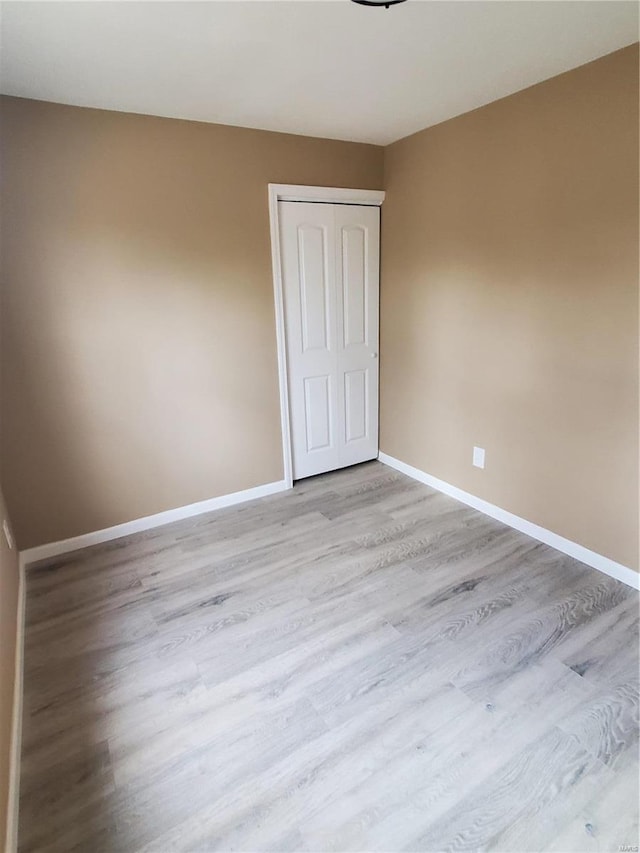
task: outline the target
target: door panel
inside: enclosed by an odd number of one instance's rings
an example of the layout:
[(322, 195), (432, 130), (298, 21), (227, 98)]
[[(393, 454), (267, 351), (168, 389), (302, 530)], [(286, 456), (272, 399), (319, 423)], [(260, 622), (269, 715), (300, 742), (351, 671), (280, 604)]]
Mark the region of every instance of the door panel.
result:
[(311, 453), (315, 451), (329, 449), (332, 445), (331, 403), (330, 398), (331, 379), (330, 376), (306, 377), (304, 381), (305, 408), (306, 452)]
[(347, 347), (352, 344), (364, 344), (366, 340), (367, 313), (366, 308), (366, 231), (361, 227), (344, 226), (342, 230), (342, 268), (344, 327), (344, 346)]
[(327, 229), (323, 227), (303, 225), (297, 229), (302, 330), (302, 348), (303, 352), (313, 349), (328, 349), (330, 338), (328, 326), (328, 277)]
[(345, 387), (345, 444), (365, 438), (367, 433), (367, 370), (357, 370), (344, 373)]
[(293, 476), (297, 479), (374, 458), (378, 451), (378, 297), (379, 209), (373, 207), (306, 203), (279, 202), (279, 210), (288, 382), (292, 444)]

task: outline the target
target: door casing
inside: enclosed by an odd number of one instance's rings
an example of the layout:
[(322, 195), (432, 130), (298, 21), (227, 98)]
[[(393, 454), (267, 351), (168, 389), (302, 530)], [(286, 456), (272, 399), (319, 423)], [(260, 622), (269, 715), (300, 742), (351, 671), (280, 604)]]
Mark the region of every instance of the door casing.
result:
[(384, 190), (365, 190), (298, 185), (268, 184), (268, 192), (272, 262), (279, 383), (284, 479), (288, 488), (293, 487), (293, 472), (287, 373), (287, 364), (282, 269), (280, 247), (280, 227), (278, 209), (278, 201), (322, 202), (326, 203), (382, 206), (385, 196)]

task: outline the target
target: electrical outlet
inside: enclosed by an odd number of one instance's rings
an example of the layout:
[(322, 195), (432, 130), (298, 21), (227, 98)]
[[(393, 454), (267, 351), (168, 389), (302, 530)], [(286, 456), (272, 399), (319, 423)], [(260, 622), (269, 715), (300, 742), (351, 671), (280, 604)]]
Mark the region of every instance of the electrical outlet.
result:
[(8, 523), (5, 518), (3, 521), (2, 527), (9, 549), (13, 549), (13, 539), (11, 531)]
[(485, 449), (475, 446), (473, 448), (473, 465), (479, 468), (484, 469), (485, 465)]

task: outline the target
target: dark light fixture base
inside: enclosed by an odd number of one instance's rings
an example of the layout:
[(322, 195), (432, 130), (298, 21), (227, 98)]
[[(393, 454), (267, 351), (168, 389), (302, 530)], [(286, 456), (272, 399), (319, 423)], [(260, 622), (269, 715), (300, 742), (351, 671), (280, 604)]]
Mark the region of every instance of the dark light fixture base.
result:
[(360, 5), (375, 7), (383, 7), (388, 9), (391, 5), (395, 5), (407, 1), (405, 0), (351, 0)]

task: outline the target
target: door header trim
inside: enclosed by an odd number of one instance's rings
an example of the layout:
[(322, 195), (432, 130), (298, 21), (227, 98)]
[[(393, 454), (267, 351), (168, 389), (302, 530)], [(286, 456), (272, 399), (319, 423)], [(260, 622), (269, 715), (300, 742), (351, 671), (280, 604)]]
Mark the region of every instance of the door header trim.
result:
[(380, 190), (368, 190), (297, 185), (269, 184), (269, 196), (276, 195), (276, 201), (318, 202), (376, 206), (381, 206), (385, 197), (385, 192)]
[(278, 214), (278, 201), (318, 202), (374, 206), (381, 206), (385, 197), (385, 191), (373, 190), (278, 184), (268, 183), (268, 194), (275, 318), (279, 382), (283, 463), (283, 478), (287, 488), (291, 488), (293, 484), (292, 458), (285, 335), (283, 288), (280, 245), (280, 226)]

